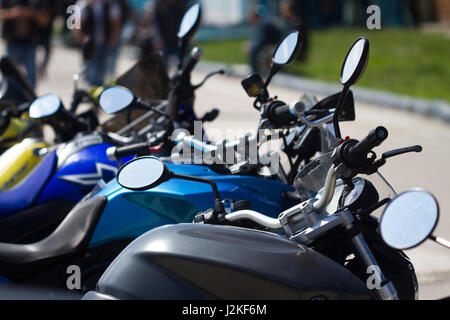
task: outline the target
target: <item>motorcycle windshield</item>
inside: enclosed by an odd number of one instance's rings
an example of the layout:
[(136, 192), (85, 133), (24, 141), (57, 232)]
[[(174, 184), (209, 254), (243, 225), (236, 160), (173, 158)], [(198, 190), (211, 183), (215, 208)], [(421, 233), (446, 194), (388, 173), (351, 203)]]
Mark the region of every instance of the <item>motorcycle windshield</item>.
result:
[[(333, 164), (331, 158), (332, 152), (325, 154), (318, 158), (312, 161), (301, 170), (297, 176), (294, 183), (297, 191), (301, 197), (302, 200), (306, 200), (316, 196), (319, 191), (324, 187), (327, 175), (329, 170)], [(370, 181), (375, 187), (378, 192), (381, 199), (388, 198), (392, 199), (397, 195), (394, 189), (384, 177), (381, 173), (378, 172), (372, 175), (361, 175), (359, 176)]]
[(159, 53), (153, 53), (141, 58), (132, 68), (131, 68), (116, 80), (116, 84), (130, 89), (135, 95), (145, 99), (167, 99), (169, 92), (169, 77), (167, 73), (163, 58)]
[(295, 179), (294, 185), (302, 200), (306, 200), (311, 198), (315, 196), (324, 185), (328, 171), (332, 165), (331, 156), (332, 152), (329, 152), (312, 161), (304, 167), (299, 173)]

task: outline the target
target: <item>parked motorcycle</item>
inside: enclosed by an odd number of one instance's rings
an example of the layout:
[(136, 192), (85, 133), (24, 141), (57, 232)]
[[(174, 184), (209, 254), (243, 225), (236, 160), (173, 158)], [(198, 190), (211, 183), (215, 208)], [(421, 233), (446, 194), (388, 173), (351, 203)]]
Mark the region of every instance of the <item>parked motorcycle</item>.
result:
[(0, 240), (10, 242), (27, 241), (30, 236), (40, 237), (48, 233), (51, 228), (62, 219), (77, 202), (89, 192), (99, 179), (103, 178), (107, 180), (112, 179), (117, 171), (117, 163), (107, 159), (105, 150), (113, 144), (123, 144), (123, 138), (113, 134), (93, 133), (98, 123), (93, 113), (89, 112), (76, 117), (65, 109), (57, 95), (49, 94), (35, 100), (30, 107), (29, 112), (31, 118), (50, 125), (55, 131), (57, 141), (70, 141), (51, 147), (40, 138), (29, 138), (9, 149), (2, 156), (1, 174), (0, 179), (3, 190), (0, 194)]
[[(140, 151), (126, 146), (127, 144), (145, 141), (160, 142), (156, 148), (146, 148), (146, 153), (163, 154), (172, 147), (164, 144), (167, 140), (161, 138), (171, 134), (175, 122), (179, 127), (190, 128), (193, 121), (197, 119), (193, 110), (193, 96), (196, 88), (190, 84), (190, 75), (199, 58), (197, 49), (187, 63), (172, 80), (171, 97), (155, 108), (150, 101), (136, 97), (128, 89), (121, 87), (111, 87), (103, 90), (98, 100), (100, 106), (107, 114), (116, 114), (127, 108), (139, 108), (145, 110), (145, 114), (126, 126), (116, 134), (112, 133), (94, 132), (99, 124), (96, 113), (91, 110), (74, 116), (76, 109), (87, 93), (78, 89), (77, 83), (83, 72), (75, 76), (75, 94), (68, 112), (58, 96), (49, 93), (35, 100), (29, 109), (30, 118), (37, 122), (50, 125), (54, 130), (57, 142), (66, 142), (52, 147), (48, 146), (40, 139), (29, 139), (7, 151), (3, 158), (0, 179), (3, 184), (3, 191), (0, 195), (0, 241), (11, 242), (28, 243), (42, 239), (52, 232), (76, 203), (92, 190), (99, 180), (108, 181), (115, 177), (121, 158), (128, 160)], [(186, 17), (191, 20), (182, 24), (183, 34), (179, 36), (182, 47), (186, 47), (199, 24), (200, 14), (200, 6), (195, 6), (198, 10), (194, 17), (188, 10)], [(173, 108), (173, 103), (181, 104), (174, 112), (179, 112), (172, 119), (164, 110), (169, 105)], [(114, 146), (123, 146), (114, 158), (109, 160), (107, 150)], [(218, 112), (211, 113), (203, 118), (210, 121), (214, 120)], [(160, 120), (149, 122), (154, 115), (160, 115)], [(147, 123), (141, 130), (134, 130), (141, 123)], [(89, 45), (85, 45), (85, 55), (89, 54)], [(188, 99), (187, 103), (183, 103), (184, 98)], [(186, 94), (186, 88), (191, 90)], [(126, 151), (126, 155), (119, 154)]]
[[(373, 149), (388, 139), (388, 131), (383, 127), (374, 128), (363, 140), (342, 139), (339, 124), (339, 112), (349, 88), (361, 78), (368, 63), (369, 41), (360, 37), (352, 46), (345, 60), (341, 73), (341, 82), (344, 86), (334, 117), (334, 127), (338, 144), (331, 153), (326, 154), (305, 166), (295, 179), (296, 188), (300, 195), (313, 194), (310, 198), (280, 213), (276, 219), (255, 210), (240, 210), (230, 213), (223, 210), (221, 196), (212, 180), (203, 181), (212, 187), (215, 203), (214, 208), (196, 215), (194, 223), (163, 226), (149, 231), (132, 242), (110, 265), (98, 282), (96, 290), (85, 295), (85, 299), (265, 299), (384, 299), (388, 300), (417, 298), (418, 284), (412, 263), (402, 250), (418, 244), (432, 232), (437, 218), (435, 200), (428, 195), (419, 195), (416, 201), (411, 201), (417, 194), (406, 193), (393, 200), (382, 196), (382, 190), (375, 188), (374, 177), (381, 177), (387, 189), (391, 188), (377, 170), (392, 157), (411, 152), (421, 152), (419, 145), (386, 152), (378, 159)], [(172, 170), (157, 158), (143, 157), (131, 161), (120, 169), (117, 179), (123, 186), (132, 190), (162, 189), (180, 179), (187, 180), (193, 179)], [(389, 203), (380, 222), (370, 214)], [(315, 183), (304, 181), (311, 174)], [(410, 206), (420, 204), (416, 210)], [(183, 207), (178, 214), (186, 212)], [(314, 189), (320, 183), (320, 190)]]
[[(298, 200), (293, 200), (286, 196), (286, 192), (292, 192), (294, 188), (278, 180), (247, 175), (231, 174), (220, 174), (206, 166), (170, 164), (167, 166), (179, 174), (191, 176), (191, 184), (184, 186), (174, 183), (163, 188), (140, 192), (132, 191), (122, 188), (115, 180), (103, 187), (101, 183), (75, 207), (49, 236), (38, 242), (23, 245), (0, 243), (0, 272), (6, 281), (17, 283), (38, 283), (66, 287), (67, 267), (74, 265), (79, 266), (82, 272), (82, 282), (86, 289), (92, 289), (99, 277), (119, 252), (134, 239), (150, 229), (166, 224), (191, 221), (199, 210), (205, 210), (213, 205), (223, 206), (230, 212), (235, 210), (253, 208), (271, 215), (293, 205)], [(216, 203), (211, 199), (209, 188), (197, 182), (212, 179), (217, 186), (217, 191), (228, 201)], [(311, 120), (323, 121), (315, 115), (311, 118), (304, 116)], [(328, 118), (330, 111), (329, 107), (325, 113)], [(131, 95), (126, 103), (135, 99)]]
[[(1, 106), (0, 125), (0, 132), (2, 135), (0, 142), (0, 150), (4, 151), (20, 142), (27, 137), (40, 139), (43, 135), (42, 128), (40, 122), (30, 118), (28, 114), (28, 110), (31, 104), (37, 97), (32, 87), (26, 78), (19, 70), (10, 58), (4, 56), (0, 61), (0, 70), (2, 74), (2, 80), (0, 84), (0, 102)], [(71, 111), (75, 112), (82, 100), (88, 94), (81, 95), (85, 91), (78, 90), (77, 85), (78, 80), (85, 71), (85, 66), (81, 72), (73, 77), (77, 79), (75, 82), (73, 100), (71, 104)], [(83, 56), (84, 60), (90, 60), (94, 53), (94, 49), (92, 39), (87, 39), (82, 48)], [(28, 171), (31, 171), (32, 166), (28, 166)]]
[[(71, 139), (77, 134), (77, 130), (87, 130), (83, 124), (89, 125), (88, 129), (92, 131), (98, 124), (97, 118), (91, 110), (75, 116), (75, 112), (82, 100), (77, 100), (76, 96), (81, 96), (75, 81), (74, 99), (71, 104), (73, 111), (70, 117), (66, 111), (65, 116), (69, 118), (69, 126), (54, 126), (57, 124), (54, 120), (51, 114), (42, 115), (36, 106), (37, 113), (32, 117), (29, 112), (30, 106), (47, 101), (59, 101), (59, 97), (50, 98), (51, 94), (37, 99), (30, 84), (10, 59), (6, 57), (0, 61), (0, 69), (4, 77), (1, 84), (2, 90), (0, 102), (4, 108), (1, 112), (0, 119), (0, 132), (2, 136), (0, 142), (0, 151), (6, 152), (1, 156), (0, 179), (0, 191), (6, 191), (11, 190), (33, 171), (43, 158), (38, 153), (40, 149), (50, 146), (43, 140), (43, 125), (48, 124), (55, 131), (57, 142), (63, 142)], [(89, 40), (83, 47), (84, 58), (88, 59), (92, 54)], [(59, 107), (59, 102), (55, 102), (54, 109)], [(81, 127), (73, 124), (82, 123)], [(74, 77), (80, 77), (81, 73)]]
[[(43, 158), (37, 154), (38, 150), (49, 146), (43, 139), (43, 119), (34, 119), (29, 116), (29, 108), (33, 101), (37, 99), (36, 95), (26, 79), (9, 58), (5, 57), (0, 60), (0, 69), (3, 75), (0, 85), (0, 106), (1, 110), (0, 117), (0, 153), (9, 152), (2, 159), (0, 182), (0, 190), (5, 191), (13, 188), (32, 172)], [(74, 84), (74, 89), (69, 108), (70, 112), (75, 115), (81, 104), (86, 103), (91, 104), (90, 111), (77, 115), (77, 118), (90, 118), (92, 126), (96, 126), (103, 114), (98, 107), (99, 96), (106, 88), (92, 88), (85, 90), (80, 88), (79, 83), (86, 71), (85, 65), (81, 71), (73, 76)], [(118, 84), (128, 85), (136, 91), (141, 92), (147, 97), (153, 96), (157, 86), (152, 80), (147, 86), (141, 86), (142, 80), (130, 83), (126, 75), (131, 73), (135, 74), (144, 71), (147, 63), (158, 63), (159, 56), (155, 54), (140, 61), (135, 66), (122, 76), (117, 79)], [(115, 114), (113, 118), (102, 122), (100, 126), (101, 130), (109, 132), (121, 129), (116, 126), (124, 116), (131, 121), (136, 119), (135, 114), (122, 115), (123, 111)], [(78, 133), (76, 127), (72, 127), (72, 132), (63, 126), (63, 131), (56, 132), (57, 143), (61, 143), (71, 139)], [(94, 54), (92, 42), (88, 39), (83, 46), (83, 60), (88, 61)], [(52, 127), (55, 132), (62, 129)], [(162, 76), (160, 82), (165, 82)], [(167, 93), (163, 96), (167, 98)]]

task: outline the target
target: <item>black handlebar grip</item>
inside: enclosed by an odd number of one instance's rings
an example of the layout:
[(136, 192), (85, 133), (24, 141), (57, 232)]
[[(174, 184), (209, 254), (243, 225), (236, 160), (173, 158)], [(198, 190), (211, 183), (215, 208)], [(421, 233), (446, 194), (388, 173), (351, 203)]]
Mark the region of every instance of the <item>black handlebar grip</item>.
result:
[(149, 142), (140, 142), (142, 143), (138, 143), (131, 145), (126, 146), (109, 148), (107, 151), (108, 158), (111, 160), (117, 160), (124, 157), (131, 156), (138, 154), (146, 154), (150, 153), (149, 149), (151, 146)]
[(296, 115), (291, 112), (291, 108), (290, 105), (286, 105), (282, 104), (284, 105), (272, 105), (269, 111), (269, 120), (274, 124), (278, 126), (283, 126), (288, 125), (292, 122), (298, 120), (298, 119), (297, 115)]
[(381, 126), (369, 132), (369, 134), (354, 146), (350, 148), (348, 153), (351, 158), (358, 158), (368, 153), (375, 147), (379, 146), (382, 142), (388, 138), (388, 130), (384, 127)]

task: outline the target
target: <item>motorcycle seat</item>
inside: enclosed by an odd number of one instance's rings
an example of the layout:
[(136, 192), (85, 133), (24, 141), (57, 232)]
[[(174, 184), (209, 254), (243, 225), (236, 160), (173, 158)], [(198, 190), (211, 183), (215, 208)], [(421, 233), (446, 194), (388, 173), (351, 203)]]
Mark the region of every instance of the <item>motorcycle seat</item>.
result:
[(0, 192), (0, 218), (28, 208), (32, 205), (54, 171), (57, 161), (57, 157), (56, 152), (51, 152), (19, 185), (10, 190)]
[(17, 265), (27, 265), (27, 274), (34, 271), (32, 265), (35, 263), (41, 263), (45, 260), (76, 252), (79, 249), (87, 247), (96, 225), (100, 217), (107, 202), (106, 196), (99, 196), (86, 201), (81, 202), (74, 207), (53, 233), (46, 238), (38, 242), (30, 244), (20, 244), (0, 243), (0, 274), (5, 275), (16, 276), (19, 269)]

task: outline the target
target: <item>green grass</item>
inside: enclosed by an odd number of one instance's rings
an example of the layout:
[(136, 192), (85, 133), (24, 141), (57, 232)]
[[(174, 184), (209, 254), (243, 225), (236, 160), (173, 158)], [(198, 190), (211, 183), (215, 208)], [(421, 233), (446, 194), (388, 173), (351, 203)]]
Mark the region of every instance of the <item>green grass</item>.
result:
[[(324, 31), (315, 31), (311, 33), (310, 48), (307, 61), (303, 63), (296, 63), (287, 68), (287, 72), (298, 74), (305, 77), (338, 83), (340, 70), (343, 60), (352, 43), (360, 36), (368, 37), (371, 46), (369, 66), (363, 78), (358, 84), (359, 86), (390, 91), (396, 93), (419, 97), (434, 99), (440, 99), (450, 101), (450, 37), (437, 33), (427, 33), (416, 30), (398, 29), (386, 29), (378, 31), (373, 31), (365, 29), (331, 29)], [(205, 53), (205, 60), (242, 64), (247, 62), (245, 51), (245, 40), (200, 43)]]

